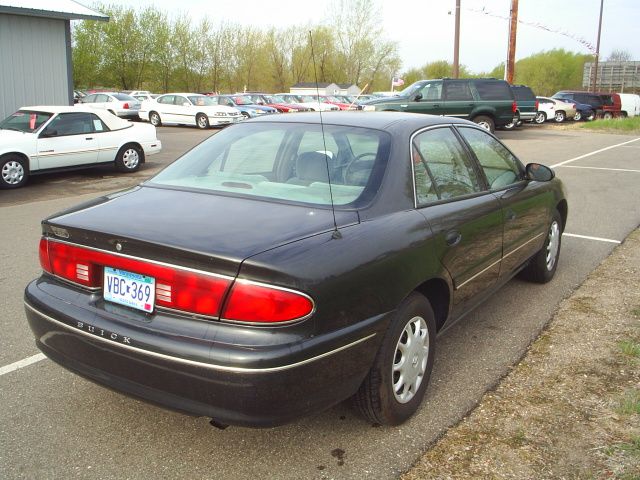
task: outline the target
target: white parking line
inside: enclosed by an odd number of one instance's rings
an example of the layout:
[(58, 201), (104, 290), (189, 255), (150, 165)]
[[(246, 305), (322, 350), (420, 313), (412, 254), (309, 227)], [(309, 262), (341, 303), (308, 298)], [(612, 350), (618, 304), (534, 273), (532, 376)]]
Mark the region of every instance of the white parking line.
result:
[(619, 244), (621, 243), (621, 241), (610, 239), (598, 237), (588, 236), (576, 234), (566, 233), (566, 232), (562, 234), (565, 236), (579, 238), (610, 243)]
[(640, 173), (640, 170), (634, 169), (609, 168), (599, 167), (580, 166), (566, 165), (562, 165), (559, 167), (564, 168), (589, 169), (597, 170), (614, 171), (629, 172)]
[(44, 354), (40, 353), (18, 361), (0, 368), (0, 377), (6, 374), (22, 368), (45, 359), (48, 358)]
[(635, 142), (640, 140), (640, 137), (635, 139), (625, 142), (607, 147), (585, 154), (550, 166), (550, 168), (556, 168), (578, 160), (615, 148)]

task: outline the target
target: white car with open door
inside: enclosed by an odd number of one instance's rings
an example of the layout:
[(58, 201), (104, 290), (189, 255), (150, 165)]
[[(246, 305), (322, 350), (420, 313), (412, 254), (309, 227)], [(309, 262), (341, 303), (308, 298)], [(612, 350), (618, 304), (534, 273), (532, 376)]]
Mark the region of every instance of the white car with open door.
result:
[(135, 172), (149, 155), (157, 153), (161, 150), (161, 143), (157, 138), (155, 126), (135, 123), (118, 118), (105, 110), (97, 110), (81, 105), (76, 107), (62, 106), (42, 106), (24, 107), (0, 122), (0, 188), (17, 188), (24, 185), (30, 175), (109, 164), (114, 164), (117, 169), (124, 172)]
[(537, 99), (539, 103), (538, 107), (538, 111), (534, 119), (534, 123), (541, 124), (548, 120), (552, 120), (558, 123), (564, 122), (567, 118), (571, 119), (575, 118), (576, 110), (575, 104), (558, 100), (559, 99), (538, 96)]
[(192, 93), (169, 93), (158, 97), (153, 100), (147, 100), (142, 103), (139, 115), (142, 120), (149, 121), (152, 125), (157, 126), (164, 124), (175, 124), (194, 125), (201, 129), (217, 126), (224, 126), (242, 121), (244, 118), (238, 109), (218, 104), (213, 98), (203, 95)]

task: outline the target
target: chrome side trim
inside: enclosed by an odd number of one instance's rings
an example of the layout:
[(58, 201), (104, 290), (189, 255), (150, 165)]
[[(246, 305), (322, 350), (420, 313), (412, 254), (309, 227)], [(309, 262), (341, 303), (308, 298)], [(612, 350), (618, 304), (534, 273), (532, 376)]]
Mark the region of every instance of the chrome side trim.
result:
[(502, 257), (500, 259), (494, 262), (487, 267), (482, 270), (474, 275), (470, 278), (463, 282), (459, 285), (455, 287), (455, 291), (461, 288), (465, 285), (484, 273), (502, 261)]
[(61, 327), (115, 347), (156, 358), (192, 366), (205, 368), (213, 370), (238, 373), (269, 373), (282, 371), (298, 367), (329, 356), (352, 347), (376, 336), (376, 332), (355, 341), (319, 355), (291, 364), (276, 367), (262, 368), (252, 368), (234, 367), (205, 363), (164, 354), (151, 351), (125, 344), (118, 343), (100, 336), (92, 334), (88, 332), (59, 321), (47, 315), (33, 307), (25, 301), (25, 307), (49, 321)]
[(461, 288), (465, 285), (484, 273), (506, 258), (527, 245), (538, 238), (545, 233), (540, 233), (533, 237), (522, 244), (508, 253), (503, 255), (501, 259), (493, 263), (479, 272), (474, 275), (470, 278), (463, 282), (459, 285), (455, 287), (455, 291)]
[(544, 235), (544, 232), (542, 232), (537, 235), (533, 237), (513, 250), (503, 256), (503, 259), (506, 258), (517, 251), (525, 246), (535, 240), (542, 235)]

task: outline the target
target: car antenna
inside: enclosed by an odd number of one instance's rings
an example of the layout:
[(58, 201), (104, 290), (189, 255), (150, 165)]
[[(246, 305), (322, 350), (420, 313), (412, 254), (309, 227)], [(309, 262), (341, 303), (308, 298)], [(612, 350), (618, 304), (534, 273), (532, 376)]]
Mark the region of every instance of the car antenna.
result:
[(320, 98), (316, 64), (311, 29), (309, 32), (309, 36), (313, 65), (314, 74), (318, 105), (318, 111), (319, 115), (324, 149), (324, 153), (326, 166), (332, 212), (333, 217), (334, 229), (332, 236), (333, 239), (340, 239), (342, 236), (338, 229), (337, 225), (333, 195), (328, 158), (324, 127), (323, 121), (322, 110), (320, 103)]

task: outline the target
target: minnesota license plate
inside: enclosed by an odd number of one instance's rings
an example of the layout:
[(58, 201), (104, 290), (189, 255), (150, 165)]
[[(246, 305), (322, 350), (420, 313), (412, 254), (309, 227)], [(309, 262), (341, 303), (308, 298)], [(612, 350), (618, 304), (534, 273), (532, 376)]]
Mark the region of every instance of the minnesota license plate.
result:
[(155, 291), (155, 279), (152, 277), (109, 267), (104, 267), (104, 280), (103, 295), (105, 300), (116, 303), (147, 312), (152, 312), (154, 307)]

